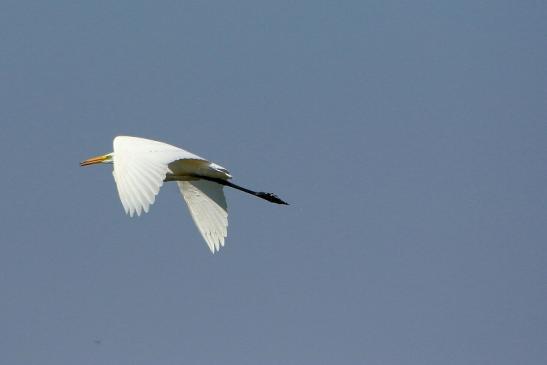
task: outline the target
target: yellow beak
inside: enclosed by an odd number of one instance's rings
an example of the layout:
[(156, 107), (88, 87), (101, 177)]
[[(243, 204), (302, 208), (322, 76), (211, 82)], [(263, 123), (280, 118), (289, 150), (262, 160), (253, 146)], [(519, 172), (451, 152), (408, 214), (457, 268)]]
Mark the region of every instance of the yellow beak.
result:
[(99, 156), (93, 157), (81, 162), (80, 165), (81, 166), (87, 166), (89, 165), (101, 163), (107, 159), (109, 157), (106, 155), (103, 155)]

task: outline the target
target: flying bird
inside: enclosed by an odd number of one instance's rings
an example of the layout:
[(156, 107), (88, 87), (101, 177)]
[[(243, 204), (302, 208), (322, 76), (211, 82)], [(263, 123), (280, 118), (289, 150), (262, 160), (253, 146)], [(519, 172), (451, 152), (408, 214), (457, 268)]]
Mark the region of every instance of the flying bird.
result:
[(148, 211), (164, 182), (175, 181), (188, 207), (193, 220), (212, 253), (219, 250), (224, 244), (227, 233), (228, 220), (227, 205), (223, 190), (224, 185), (258, 197), (273, 203), (289, 205), (274, 194), (254, 191), (235, 184), (229, 181), (232, 177), (227, 169), (183, 149), (161, 142), (137, 137), (123, 136), (116, 136), (113, 141), (113, 152), (103, 155), (90, 158), (80, 163), (80, 167), (95, 164), (113, 164), (113, 174), (120, 199), (126, 213), (132, 217)]

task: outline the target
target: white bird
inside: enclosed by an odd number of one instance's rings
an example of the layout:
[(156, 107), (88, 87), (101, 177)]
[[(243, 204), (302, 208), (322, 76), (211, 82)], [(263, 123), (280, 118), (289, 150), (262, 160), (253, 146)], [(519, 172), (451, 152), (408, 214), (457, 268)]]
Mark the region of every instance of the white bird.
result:
[(288, 204), (274, 194), (262, 192), (256, 192), (234, 184), (228, 181), (231, 177), (229, 171), (221, 166), (180, 148), (161, 142), (142, 138), (125, 136), (117, 136), (113, 142), (114, 152), (88, 159), (80, 163), (81, 166), (103, 163), (113, 164), (113, 174), (120, 199), (126, 213), (132, 217), (135, 213), (139, 216), (143, 211), (147, 213), (154, 200), (164, 182), (171, 181), (176, 181), (182, 195), (188, 206), (191, 216), (212, 253), (218, 251), (224, 244), (227, 233), (227, 205), (223, 190), (225, 185), (245, 192), (277, 204)]

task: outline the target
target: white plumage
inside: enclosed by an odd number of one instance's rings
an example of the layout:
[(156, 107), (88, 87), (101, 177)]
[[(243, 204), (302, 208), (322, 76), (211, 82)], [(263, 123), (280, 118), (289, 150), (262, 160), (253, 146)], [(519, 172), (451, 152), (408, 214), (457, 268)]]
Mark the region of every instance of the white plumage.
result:
[[(172, 175), (178, 170), (188, 170), (188, 172), (216, 176), (219, 172), (223, 173), (225, 178), (231, 177), (225, 169), (183, 149), (161, 142), (135, 137), (119, 136), (114, 139), (113, 146), (114, 150), (113, 157), (114, 168), (113, 173), (120, 199), (126, 213), (131, 216), (135, 214), (140, 215), (143, 211), (148, 212), (168, 174)], [(223, 246), (227, 232), (227, 206), (223, 191), (223, 186), (213, 182), (197, 180), (193, 181), (178, 181), (178, 185), (195, 223), (210, 249), (213, 253)]]
[(213, 253), (223, 246), (227, 232), (228, 220), (227, 205), (223, 191), (223, 186), (209, 181), (200, 180), (198, 181), (178, 181), (177, 183), (182, 194), (186, 202), (192, 217), (202, 236)]
[(113, 163), (113, 174), (120, 199), (126, 213), (132, 217), (148, 211), (161, 187), (165, 181), (176, 181), (193, 219), (198, 229), (212, 252), (218, 251), (224, 244), (227, 233), (228, 220), (227, 205), (223, 190), (224, 184), (277, 204), (287, 204), (272, 193), (256, 192), (228, 182), (231, 177), (227, 169), (185, 150), (165, 143), (137, 137), (119, 136), (113, 140), (114, 152), (82, 161), (81, 166), (99, 163)]

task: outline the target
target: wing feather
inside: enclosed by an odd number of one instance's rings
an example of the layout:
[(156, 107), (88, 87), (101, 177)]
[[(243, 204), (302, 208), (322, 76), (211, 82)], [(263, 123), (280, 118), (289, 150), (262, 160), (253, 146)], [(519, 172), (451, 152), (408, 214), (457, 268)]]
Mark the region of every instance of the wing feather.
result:
[(147, 203), (150, 204), (153, 202), (151, 197), (156, 196), (157, 192), (155, 188), (156, 184), (155, 184), (153, 179), (149, 176), (147, 171), (141, 167), (135, 166), (135, 175), (139, 177), (140, 184), (143, 194), (141, 198), (144, 198)]
[(113, 173), (120, 199), (126, 213), (131, 216), (135, 214), (140, 215), (143, 211), (148, 212), (149, 208), (155, 201), (155, 197), (159, 191), (169, 170), (168, 164), (177, 160), (191, 159), (196, 160), (204, 160), (203, 158), (177, 147), (161, 142), (136, 137), (118, 136), (113, 141), (114, 153), (113, 159), (114, 165)]
[(188, 206), (191, 215), (197, 227), (212, 253), (219, 250), (224, 244), (227, 233), (228, 220), (227, 205), (223, 190), (223, 186), (213, 182), (202, 180), (196, 181), (178, 181), (177, 183), (182, 195)]

